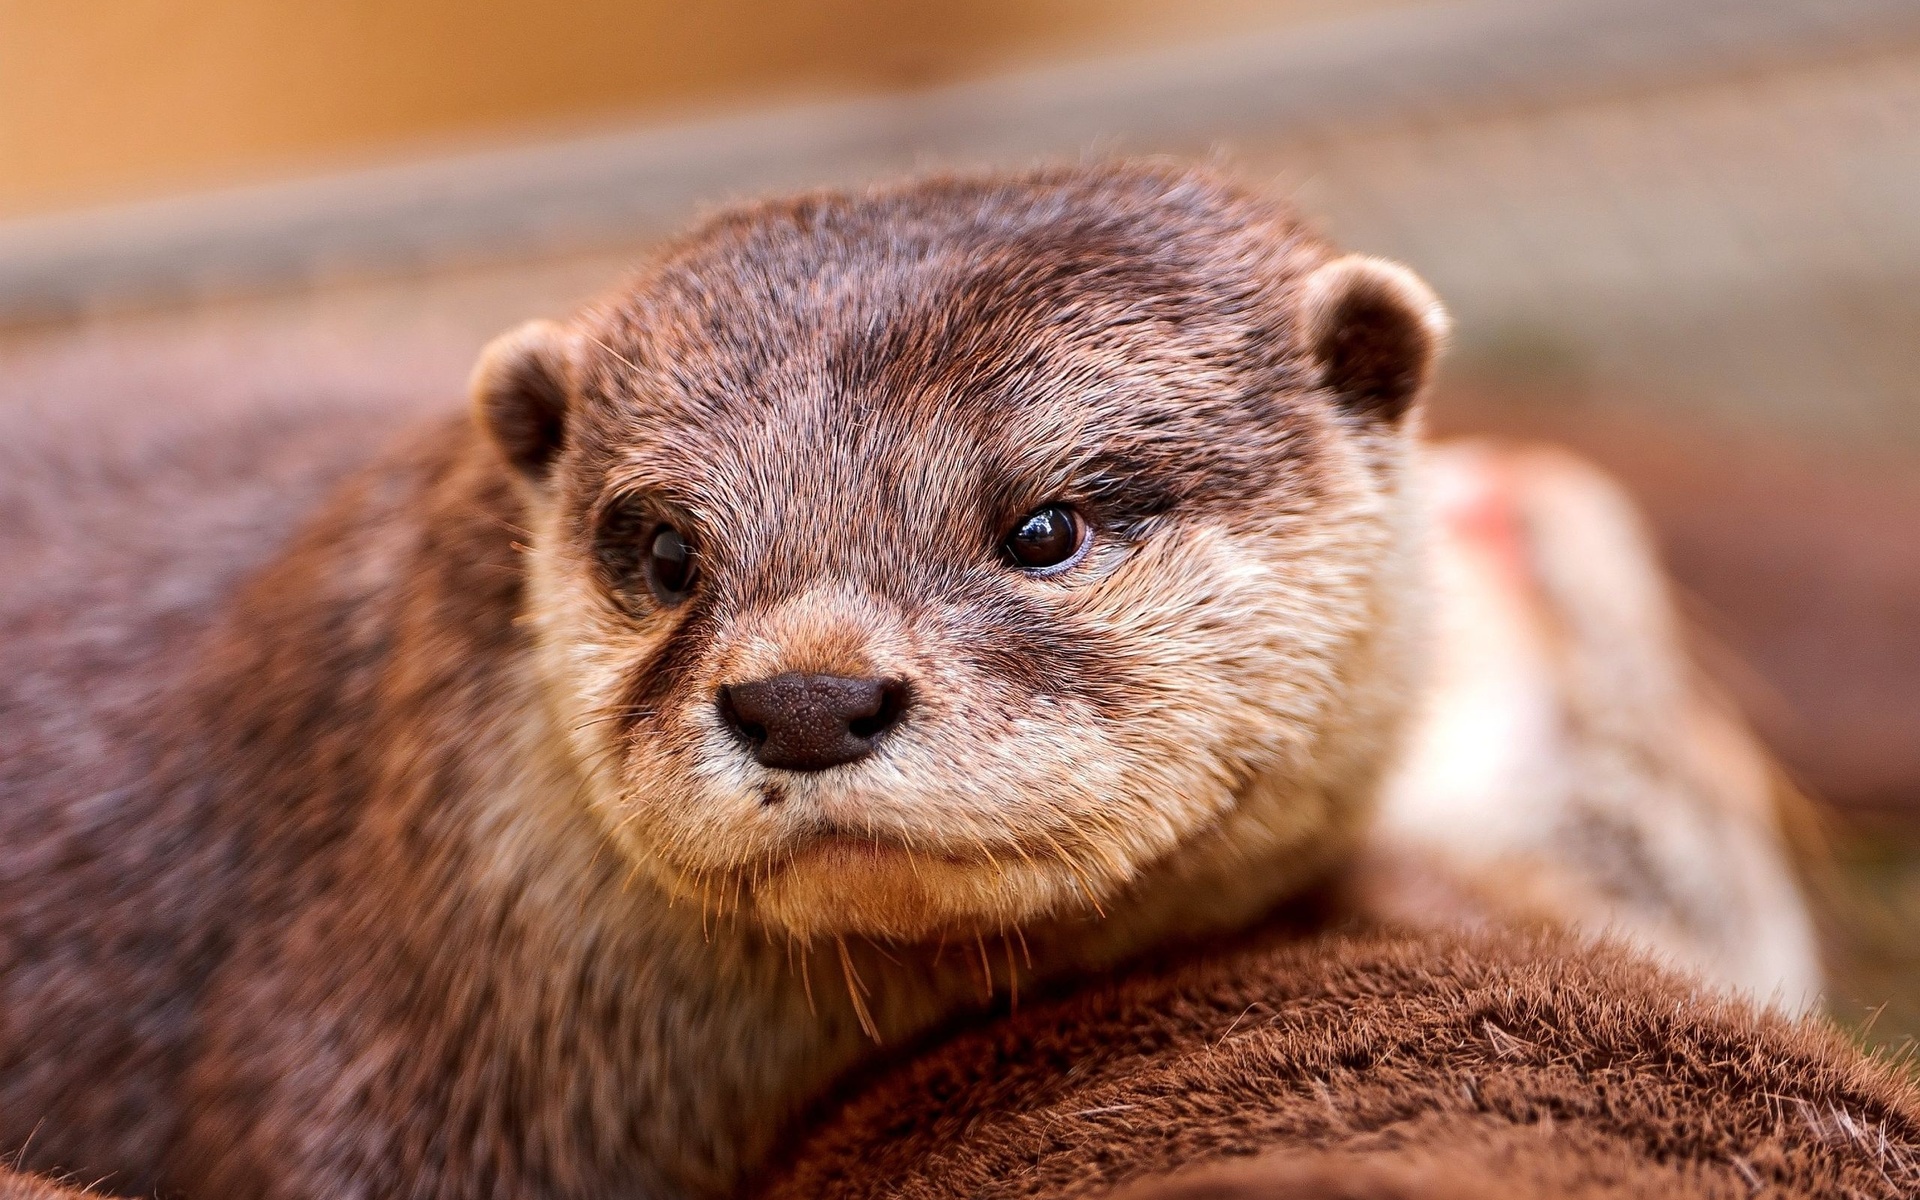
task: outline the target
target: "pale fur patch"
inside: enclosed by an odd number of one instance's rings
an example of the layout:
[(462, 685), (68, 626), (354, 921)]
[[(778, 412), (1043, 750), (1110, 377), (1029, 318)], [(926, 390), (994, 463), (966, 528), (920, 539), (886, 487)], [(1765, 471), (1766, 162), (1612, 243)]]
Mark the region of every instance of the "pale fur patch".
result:
[[(1692, 671), (1652, 545), (1625, 494), (1596, 470), (1558, 451), (1469, 445), (1435, 450), (1427, 461), (1438, 518), (1431, 565), (1436, 608), (1433, 675), (1402, 755), (1385, 788), (1372, 848), (1393, 862), (1436, 862), (1485, 900), (1593, 932), (1615, 934), (1700, 977), (1797, 1010), (1818, 1004), (1821, 974), (1808, 909), (1790, 867), (1774, 800), (1780, 780), (1750, 732)], [(1396, 906), (1415, 919), (1432, 919), (1431, 897)]]

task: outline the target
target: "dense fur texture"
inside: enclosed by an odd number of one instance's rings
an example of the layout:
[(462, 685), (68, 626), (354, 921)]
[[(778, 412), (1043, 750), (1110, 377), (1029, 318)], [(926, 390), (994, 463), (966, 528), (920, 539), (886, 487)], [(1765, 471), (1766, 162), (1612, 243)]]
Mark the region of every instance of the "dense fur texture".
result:
[[(1440, 320), (1430, 295), (1401, 270), (1334, 255), (1277, 206), (1202, 173), (1122, 164), (808, 196), (722, 214), (601, 305), (496, 343), (475, 375), (479, 421), (425, 425), (342, 486), (273, 562), (221, 604), (238, 568), (284, 535), (284, 512), (240, 510), (232, 556), (155, 553), (195, 544), (194, 506), (110, 520), (81, 551), (23, 543), (50, 574), (8, 598), (4, 803), (0, 805), (0, 1148), (25, 1147), (25, 1164), (124, 1190), (259, 1196), (726, 1194), (806, 1099), (873, 1052), (1015, 987), (1247, 921), (1324, 870), (1355, 838), (1409, 691), (1417, 540), (1404, 473)], [(762, 767), (717, 711), (719, 688), (792, 670), (903, 680), (913, 705), (869, 758), (811, 774)], [(1024, 575), (997, 548), (1021, 514), (1056, 501), (1078, 509), (1093, 539), (1063, 571)], [(672, 604), (635, 575), (635, 554), (663, 521), (689, 535), (699, 582)], [(111, 488), (93, 487), (81, 507), (111, 511)]]
[(135, 1186), (176, 1131), (182, 1057), (192, 1038), (194, 999), (210, 965), (212, 910), (236, 902), (231, 834), (210, 827), (203, 794), (162, 784), (158, 759), (180, 730), (179, 698), (211, 626), (248, 574), (273, 555), (341, 477), (364, 464), (394, 432), (393, 417), (328, 400), (254, 404), (248, 411), (145, 412), (118, 394), (107, 404), (88, 396), (52, 397), (46, 407), (0, 413), (0, 556), (0, 950), (0, 1147), (10, 1154), (27, 1145), (29, 1161)]
[(1833, 1031), (1698, 994), (1639, 958), (1608, 947), (1585, 949), (1561, 935), (1506, 933), (1410, 935), (1375, 929), (1311, 940), (1273, 939), (1070, 997), (964, 1035), (866, 1089), (806, 1143), (765, 1200), (941, 1200), (1104, 1195), (1124, 1184), (1126, 1200), (1219, 1198), (1399, 1200), (1673, 1197), (1907, 1197), (1920, 1190), (1920, 1089), (1894, 1066), (1869, 1059)]

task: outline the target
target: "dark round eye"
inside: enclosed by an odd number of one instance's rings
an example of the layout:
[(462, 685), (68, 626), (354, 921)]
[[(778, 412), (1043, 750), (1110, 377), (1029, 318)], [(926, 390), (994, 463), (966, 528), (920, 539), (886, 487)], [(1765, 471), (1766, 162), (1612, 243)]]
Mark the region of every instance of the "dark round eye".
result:
[(1051, 504), (1038, 509), (1019, 520), (1004, 542), (1006, 551), (1016, 565), (1028, 571), (1041, 571), (1070, 562), (1086, 542), (1086, 525), (1074, 510), (1062, 504)]
[(658, 598), (664, 603), (672, 604), (682, 600), (692, 588), (696, 577), (693, 549), (684, 536), (672, 526), (662, 524), (653, 534), (649, 543), (647, 564), (650, 581)]

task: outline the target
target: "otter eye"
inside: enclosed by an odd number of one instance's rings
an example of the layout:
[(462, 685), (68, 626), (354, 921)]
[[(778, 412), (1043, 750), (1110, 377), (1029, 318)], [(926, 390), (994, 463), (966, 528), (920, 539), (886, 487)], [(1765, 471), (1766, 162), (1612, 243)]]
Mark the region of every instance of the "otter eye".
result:
[(1005, 540), (1004, 547), (1014, 564), (1025, 570), (1038, 572), (1063, 565), (1074, 559), (1087, 541), (1085, 523), (1073, 509), (1061, 504), (1050, 504), (1021, 517)]
[(662, 525), (653, 533), (648, 548), (647, 566), (650, 582), (661, 603), (673, 604), (683, 599), (692, 588), (696, 577), (693, 549), (685, 537), (671, 525)]

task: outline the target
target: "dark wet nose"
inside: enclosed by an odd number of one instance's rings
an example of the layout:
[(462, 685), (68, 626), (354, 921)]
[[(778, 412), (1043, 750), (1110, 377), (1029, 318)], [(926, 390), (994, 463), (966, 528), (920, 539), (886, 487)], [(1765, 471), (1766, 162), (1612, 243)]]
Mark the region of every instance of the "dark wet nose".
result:
[(717, 701), (723, 719), (752, 746), (756, 759), (765, 766), (800, 771), (815, 771), (858, 760), (871, 752), (882, 735), (898, 721), (906, 706), (906, 688), (900, 681), (857, 679), (836, 676), (788, 673), (761, 680), (722, 687)]

